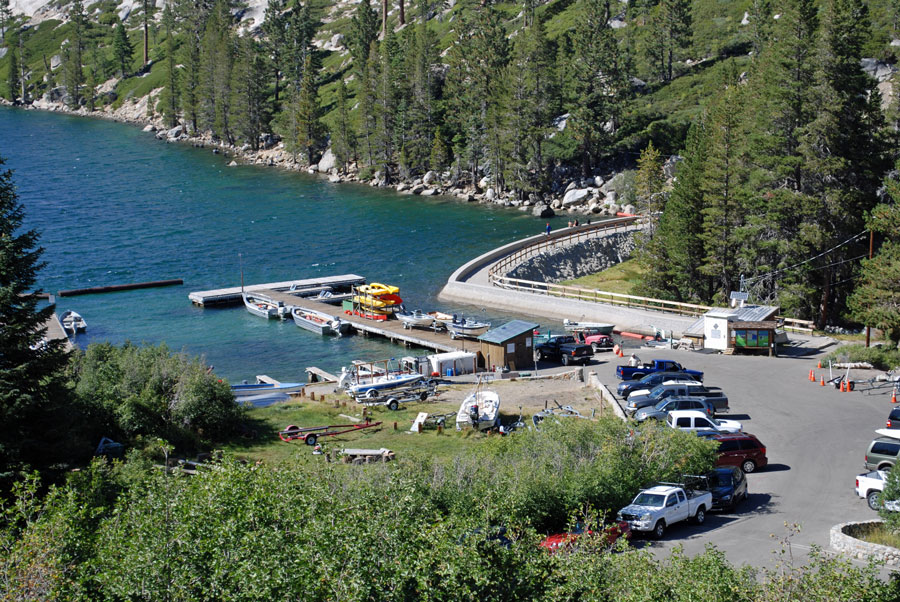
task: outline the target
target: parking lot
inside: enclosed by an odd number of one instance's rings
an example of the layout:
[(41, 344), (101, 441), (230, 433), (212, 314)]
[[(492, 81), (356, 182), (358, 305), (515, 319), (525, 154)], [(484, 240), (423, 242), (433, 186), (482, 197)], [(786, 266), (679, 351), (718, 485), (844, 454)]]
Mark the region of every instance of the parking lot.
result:
[[(637, 353), (644, 362), (653, 359), (674, 359), (687, 368), (704, 371), (704, 384), (722, 387), (730, 402), (730, 413), (720, 417), (741, 420), (745, 432), (754, 433), (767, 448), (768, 467), (748, 475), (750, 497), (733, 513), (709, 513), (705, 525), (683, 524), (669, 530), (663, 541), (652, 545), (661, 552), (682, 544), (688, 554), (700, 553), (709, 542), (717, 546), (735, 565), (772, 566), (783, 539), (788, 533), (784, 523), (800, 525), (800, 532), (791, 539), (795, 563), (803, 563), (812, 544), (829, 550), (829, 528), (839, 523), (878, 517), (853, 490), (855, 476), (863, 471), (863, 461), (868, 443), (875, 437), (874, 429), (883, 427), (891, 407), (889, 390), (884, 394), (842, 393), (832, 387), (808, 382), (809, 369), (824, 373), (815, 368), (820, 355), (799, 358), (777, 357), (728, 356), (681, 351), (641, 349)], [(615, 393), (615, 366), (628, 360), (600, 352), (586, 371), (595, 371), (603, 384)], [(877, 371), (856, 371), (850, 378), (864, 379), (874, 377)]]

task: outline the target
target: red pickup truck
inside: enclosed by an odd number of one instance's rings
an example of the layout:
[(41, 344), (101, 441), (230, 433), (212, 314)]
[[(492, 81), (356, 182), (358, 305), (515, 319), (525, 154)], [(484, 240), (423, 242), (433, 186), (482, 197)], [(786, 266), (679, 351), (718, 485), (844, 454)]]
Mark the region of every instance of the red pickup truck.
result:
[(575, 331), (572, 334), (577, 342), (582, 344), (591, 345), (594, 352), (596, 352), (602, 349), (612, 349), (615, 344), (611, 336), (607, 334), (593, 333), (590, 331)]

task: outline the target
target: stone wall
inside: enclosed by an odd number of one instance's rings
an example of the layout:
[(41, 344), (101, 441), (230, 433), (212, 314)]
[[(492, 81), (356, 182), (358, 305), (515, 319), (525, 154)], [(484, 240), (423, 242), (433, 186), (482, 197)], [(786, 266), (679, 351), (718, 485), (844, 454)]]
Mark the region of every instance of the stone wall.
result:
[(553, 283), (577, 278), (602, 271), (624, 261), (630, 257), (635, 248), (634, 231), (613, 233), (564, 247), (545, 251), (525, 261), (506, 275), (510, 277), (532, 281)]
[(887, 566), (894, 567), (900, 565), (900, 549), (867, 542), (856, 538), (863, 535), (875, 526), (883, 524), (882, 520), (870, 520), (872, 521), (843, 523), (832, 527), (830, 534), (831, 547), (836, 551), (858, 560), (875, 560), (884, 561)]

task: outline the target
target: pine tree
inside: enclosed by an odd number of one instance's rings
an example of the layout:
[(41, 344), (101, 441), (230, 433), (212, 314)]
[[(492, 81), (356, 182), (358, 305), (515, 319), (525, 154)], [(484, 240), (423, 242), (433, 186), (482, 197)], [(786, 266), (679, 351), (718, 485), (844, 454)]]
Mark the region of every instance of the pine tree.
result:
[(170, 3), (167, 3), (164, 9), (162, 21), (166, 36), (165, 45), (165, 66), (166, 72), (165, 87), (160, 99), (161, 111), (169, 127), (174, 127), (178, 119), (179, 95), (179, 88), (176, 63), (177, 43), (175, 36), (175, 16)]
[(141, 0), (141, 11), (143, 42), (143, 59), (142, 64), (145, 69), (149, 61), (149, 22), (155, 7), (155, 2), (152, 0)]
[(314, 66), (311, 54), (307, 54), (303, 67), (304, 77), (299, 90), (297, 101), (297, 118), (296, 145), (302, 152), (308, 164), (312, 164), (314, 160), (316, 149), (322, 142), (323, 134), (323, 128), (321, 122), (321, 107), (318, 94), (318, 71)]
[(99, 68), (97, 64), (96, 57), (92, 51), (87, 55), (87, 64), (85, 68), (86, 73), (85, 86), (85, 91), (86, 107), (89, 112), (95, 111), (96, 89), (99, 84), (98, 75)]
[(85, 45), (85, 31), (87, 24), (86, 18), (81, 0), (75, 0), (69, 8), (69, 18), (72, 25), (69, 41), (63, 52), (64, 64), (64, 81), (66, 89), (68, 106), (73, 109), (80, 107), (82, 98), (82, 88), (85, 80), (83, 70), (84, 63), (83, 56)]
[(435, 129), (434, 134), (429, 161), (430, 169), (435, 171), (440, 174), (445, 170), (449, 163), (449, 153), (447, 147), (442, 138), (438, 129)]
[(63, 374), (67, 361), (63, 340), (42, 341), (46, 331), (45, 324), (54, 311), (52, 306), (36, 309), (40, 300), (34, 292), (37, 272), (45, 266), (40, 259), (43, 250), (38, 246), (38, 234), (33, 230), (21, 231), (24, 221), (24, 210), (18, 199), (11, 172), (2, 168), (4, 161), (0, 158), (0, 245), (0, 355), (0, 476), (8, 477), (12, 471), (22, 469), (25, 463), (44, 463), (54, 454), (53, 445), (48, 445), (44, 432), (53, 427), (53, 411), (66, 403)]
[(389, 31), (381, 44), (379, 55), (380, 60), (376, 90), (376, 128), (375, 132), (376, 162), (383, 175), (385, 183), (390, 183), (393, 176), (392, 170), (394, 159), (397, 116), (397, 110), (399, 98), (395, 84), (395, 60), (400, 55), (395, 34)]
[(265, 18), (262, 27), (266, 37), (265, 46), (272, 61), (274, 80), (274, 96), (275, 110), (279, 110), (280, 86), (282, 72), (284, 65), (284, 54), (286, 46), (287, 32), (287, 25), (286, 4), (285, 0), (271, 0), (266, 7)]
[(406, 57), (413, 64), (409, 69), (412, 78), (408, 112), (408, 126), (404, 130), (406, 137), (404, 148), (408, 155), (407, 164), (412, 172), (419, 173), (428, 168), (428, 161), (435, 124), (435, 79), (433, 65), (438, 62), (436, 55), (436, 38), (427, 23), (419, 22), (415, 27), (414, 49)]
[(267, 125), (268, 115), (266, 99), (266, 75), (267, 71), (262, 51), (258, 43), (248, 36), (238, 40), (237, 54), (232, 75), (232, 83), (231, 87), (233, 96), (231, 102), (232, 112), (231, 119), (236, 135), (246, 141), (254, 151), (258, 150), (260, 137)]
[(853, 265), (848, 259), (865, 254), (865, 241), (843, 242), (865, 229), (864, 216), (874, 206), (881, 181), (889, 166), (883, 115), (880, 108), (881, 97), (874, 81), (860, 68), (863, 46), (870, 37), (870, 26), (867, 7), (862, 0), (832, 0), (827, 7), (823, 24), (821, 55), (822, 64), (816, 92), (817, 115), (802, 139), (801, 147), (810, 175), (810, 193), (816, 200), (818, 207), (806, 227), (818, 236), (818, 249), (823, 251), (840, 244), (837, 249), (814, 262), (811, 284), (820, 292), (818, 300), (810, 303), (810, 310), (818, 307), (817, 326), (823, 327), (845, 307)]
[(296, 0), (289, 18), (285, 47), (285, 73), (289, 84), (298, 90), (304, 77), (304, 66), (308, 57), (314, 52), (312, 43), (316, 30), (316, 24), (312, 16), (309, 0), (304, 4), (300, 5), (300, 0)]
[(182, 62), (184, 66), (179, 81), (179, 88), (181, 104), (185, 118), (188, 122), (193, 133), (198, 133), (200, 128), (201, 54), (201, 16), (195, 12), (186, 16), (187, 29), (185, 33), (186, 39), (183, 47)]
[(8, 94), (7, 98), (14, 104), (18, 104), (18, 98), (20, 86), (18, 61), (17, 54), (17, 50), (15, 46), (10, 46), (9, 49), (8, 73), (7, 80)]
[(868, 326), (884, 330), (895, 344), (900, 338), (900, 204), (900, 183), (895, 179), (889, 179), (884, 183), (894, 203), (880, 204), (874, 208), (867, 221), (867, 227), (885, 240), (872, 259), (863, 260), (858, 282), (848, 301), (851, 318)]
[(0, 0), (0, 35), (0, 39), (6, 40), (6, 37), (9, 29), (9, 25), (12, 17), (12, 13), (10, 7), (10, 0)]
[(348, 40), (354, 68), (358, 78), (362, 77), (369, 59), (369, 55), (372, 44), (378, 38), (378, 17), (376, 11), (371, 7), (370, 0), (360, 0), (351, 22), (351, 32)]
[(233, 133), (229, 124), (230, 111), (232, 72), (234, 61), (234, 36), (231, 31), (231, 13), (225, 0), (218, 0), (207, 21), (200, 48), (199, 95), (199, 123), (201, 128), (211, 130), (214, 135), (229, 143), (233, 143)]
[(360, 137), (363, 139), (367, 165), (372, 166), (375, 161), (375, 128), (376, 124), (375, 91), (375, 85), (378, 80), (378, 53), (376, 45), (373, 41), (367, 60), (366, 65), (361, 78), (358, 92), (359, 104)]
[(663, 209), (664, 203), (663, 189), (665, 185), (665, 176), (663, 172), (663, 158), (650, 140), (637, 161), (638, 169), (635, 178), (635, 190), (639, 211), (651, 217), (652, 226), (656, 223), (658, 216)]
[[(752, 51), (754, 57), (760, 56), (771, 34), (772, 14), (772, 8), (770, 0), (752, 0), (749, 12), (750, 14), (751, 36)], [(791, 2), (787, 2), (779, 6), (780, 9), (795, 3)], [(783, 20), (784, 16), (782, 13), (781, 17)]]
[(337, 164), (341, 173), (345, 173), (350, 162), (356, 160), (356, 142), (350, 118), (346, 85), (343, 79), (339, 79), (338, 95), (335, 120), (331, 130), (332, 151), (335, 156)]
[(127, 32), (123, 23), (119, 21), (114, 30), (113, 49), (116, 64), (119, 70), (119, 77), (125, 77), (129, 72), (128, 67), (132, 60), (134, 49), (128, 37)]

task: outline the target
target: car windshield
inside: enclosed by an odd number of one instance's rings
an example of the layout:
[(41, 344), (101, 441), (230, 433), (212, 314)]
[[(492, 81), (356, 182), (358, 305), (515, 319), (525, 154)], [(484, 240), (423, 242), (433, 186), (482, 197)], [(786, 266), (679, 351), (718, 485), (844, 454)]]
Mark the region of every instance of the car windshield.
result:
[(659, 385), (652, 389), (649, 394), (648, 397), (656, 399), (660, 398), (666, 390), (663, 385)]
[(655, 404), (654, 408), (657, 410), (666, 410), (673, 402), (670, 400), (664, 399)]
[(721, 475), (717, 474), (713, 474), (708, 477), (710, 487), (729, 487), (732, 485), (731, 478), (731, 474), (725, 474)]
[(647, 493), (646, 492), (638, 494), (633, 503), (636, 505), (655, 507), (662, 507), (664, 502), (665, 496), (658, 494)]

